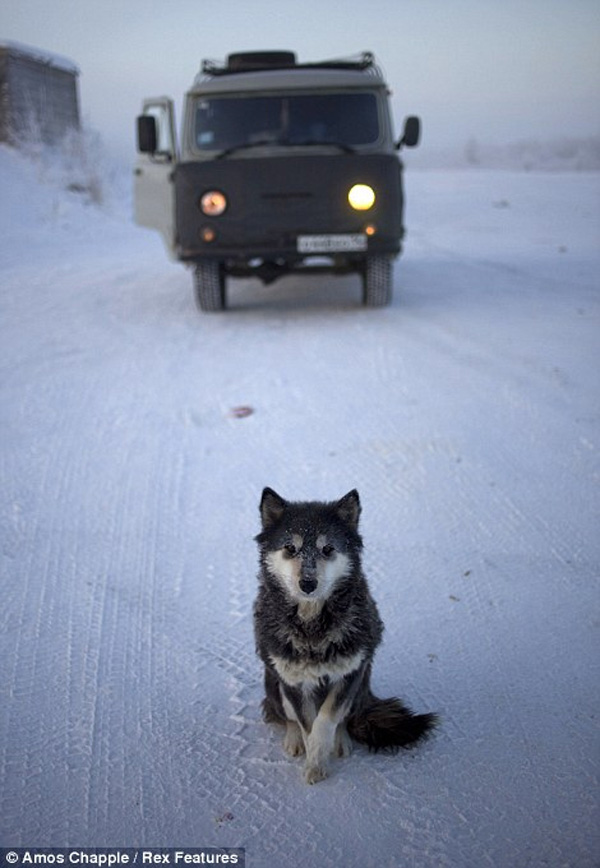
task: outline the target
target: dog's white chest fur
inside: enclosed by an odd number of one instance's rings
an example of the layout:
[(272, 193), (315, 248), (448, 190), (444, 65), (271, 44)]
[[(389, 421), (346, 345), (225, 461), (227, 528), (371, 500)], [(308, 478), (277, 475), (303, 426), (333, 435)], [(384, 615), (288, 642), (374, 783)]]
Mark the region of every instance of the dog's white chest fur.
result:
[(359, 668), (364, 659), (364, 652), (360, 651), (350, 657), (339, 657), (335, 660), (325, 663), (313, 663), (306, 661), (289, 661), (275, 654), (270, 655), (271, 661), (280, 678), (287, 684), (291, 686), (299, 686), (305, 683), (316, 684), (322, 679), (326, 677), (333, 681), (337, 681), (354, 672)]

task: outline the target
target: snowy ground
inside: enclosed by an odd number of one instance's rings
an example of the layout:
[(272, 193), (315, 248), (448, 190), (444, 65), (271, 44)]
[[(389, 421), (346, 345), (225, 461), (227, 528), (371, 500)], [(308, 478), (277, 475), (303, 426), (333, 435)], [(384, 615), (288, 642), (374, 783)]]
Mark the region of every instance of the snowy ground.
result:
[[(407, 251), (397, 267), (395, 305), (382, 311), (361, 310), (355, 279), (289, 279), (268, 289), (252, 282), (236, 282), (230, 313), (203, 317), (193, 307), (190, 274), (167, 260), (157, 237), (130, 224), (119, 202), (90, 206), (5, 149), (0, 152), (1, 539), (0, 736), (0, 844), (4, 846), (243, 846), (252, 868), (312, 868), (593, 866), (600, 857), (598, 814), (598, 398), (600, 174), (408, 171)], [(374, 684), (380, 695), (400, 694), (418, 710), (437, 710), (443, 725), (430, 743), (396, 757), (371, 756), (360, 748), (318, 787), (302, 784), (299, 764), (283, 757), (279, 734), (260, 722), (261, 672), (253, 650), (251, 607), (255, 591), (257, 504), (264, 484), (291, 498), (335, 498), (356, 486), (361, 493), (367, 570), (387, 628), (375, 665)], [(236, 419), (231, 410), (251, 405), (254, 414)]]

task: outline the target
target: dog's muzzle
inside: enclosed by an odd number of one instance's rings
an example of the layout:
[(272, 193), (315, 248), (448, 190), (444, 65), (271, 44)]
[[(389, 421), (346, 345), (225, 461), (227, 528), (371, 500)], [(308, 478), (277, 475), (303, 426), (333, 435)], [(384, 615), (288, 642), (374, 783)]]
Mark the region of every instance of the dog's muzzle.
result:
[(316, 579), (301, 578), (299, 582), (299, 586), (302, 591), (307, 594), (310, 594), (314, 592), (316, 588), (318, 583)]

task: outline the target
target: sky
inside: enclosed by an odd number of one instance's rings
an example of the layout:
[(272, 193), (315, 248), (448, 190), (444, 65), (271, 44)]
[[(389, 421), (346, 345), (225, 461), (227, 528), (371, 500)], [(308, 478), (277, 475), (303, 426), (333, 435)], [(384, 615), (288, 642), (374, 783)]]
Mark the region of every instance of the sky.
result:
[(0, 39), (17, 41), (68, 57), (81, 68), (79, 84), (82, 114), (87, 124), (100, 133), (108, 151), (121, 161), (132, 161), (135, 155), (134, 122), (144, 97), (166, 95), (175, 98), (179, 124), (183, 95), (190, 86), (203, 58), (221, 59), (234, 50), (292, 49), (305, 61), (344, 56), (366, 50), (374, 52), (393, 91), (393, 106), (396, 129), (400, 131), (405, 114), (419, 114), (423, 122), (422, 149), (462, 148), (469, 140), (501, 145), (525, 139), (547, 140), (600, 134), (600, 0), (338, 0), (169, 0), (6, 0), (0, 6)]

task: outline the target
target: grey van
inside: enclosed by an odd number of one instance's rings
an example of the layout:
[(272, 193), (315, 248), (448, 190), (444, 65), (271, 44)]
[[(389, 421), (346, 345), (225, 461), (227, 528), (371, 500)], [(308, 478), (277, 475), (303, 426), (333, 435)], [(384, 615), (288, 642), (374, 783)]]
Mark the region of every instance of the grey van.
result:
[(172, 257), (193, 267), (195, 295), (201, 311), (218, 311), (225, 308), (227, 276), (256, 276), (267, 284), (288, 273), (355, 272), (361, 275), (364, 305), (380, 308), (392, 301), (392, 262), (400, 252), (404, 233), (401, 147), (418, 145), (421, 121), (414, 115), (406, 119), (402, 138), (395, 140), (389, 106), (389, 90), (371, 53), (345, 60), (299, 63), (293, 52), (269, 51), (232, 54), (222, 63), (205, 61), (185, 100), (180, 148), (176, 139), (173, 101), (165, 97), (145, 100), (137, 128), (139, 153), (135, 173), (135, 221), (160, 231)]

